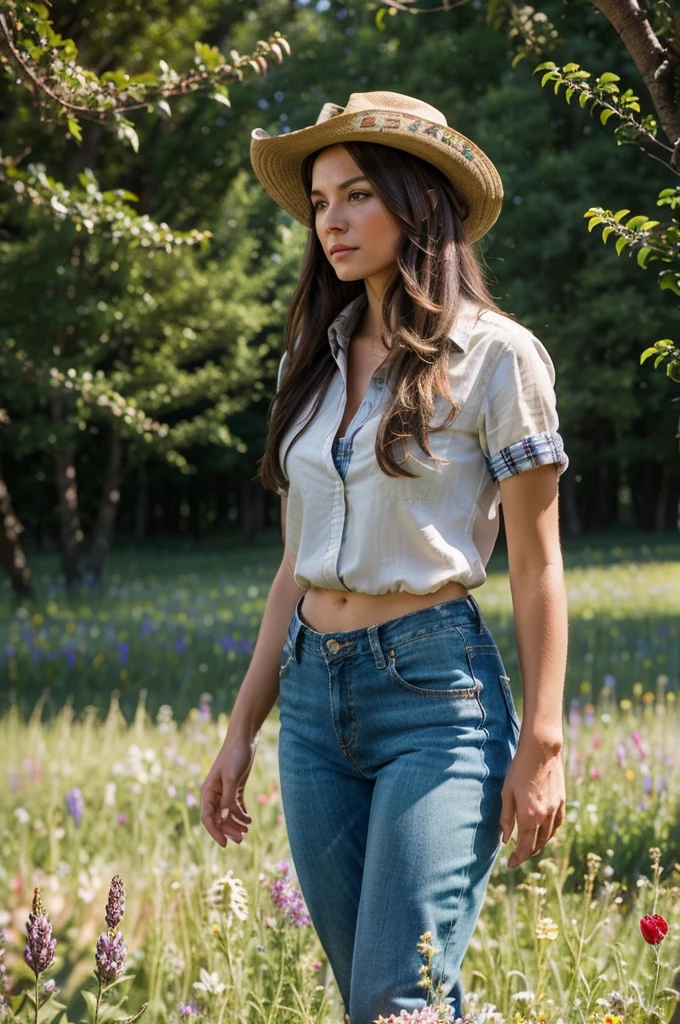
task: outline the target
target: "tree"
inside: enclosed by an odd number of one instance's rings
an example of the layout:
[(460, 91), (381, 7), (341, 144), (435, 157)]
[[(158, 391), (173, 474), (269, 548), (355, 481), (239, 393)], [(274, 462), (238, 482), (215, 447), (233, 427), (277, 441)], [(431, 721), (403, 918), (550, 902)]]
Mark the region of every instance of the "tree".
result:
[[(591, 73), (572, 60), (559, 69), (553, 60), (539, 63), (533, 71), (544, 71), (541, 86), (552, 80), (556, 94), (564, 86), (567, 104), (575, 94), (582, 108), (599, 109), (602, 125), (614, 115), (619, 121), (614, 133), (618, 145), (635, 145), (668, 168), (673, 175), (680, 175), (680, 13), (672, 11), (669, 0), (576, 0), (570, 4), (571, 17), (593, 7), (608, 19), (628, 50), (644, 82), (658, 116), (635, 117), (641, 112), (639, 99), (629, 87), (622, 93), (618, 85), (621, 76), (606, 70), (590, 85)], [(669, 266), (658, 273), (658, 286), (680, 296), (680, 220), (673, 216), (666, 225), (639, 213), (622, 222), (630, 210), (613, 211), (593, 206), (585, 212), (589, 231), (603, 223), (603, 242), (615, 235), (617, 256), (627, 247), (636, 252), (638, 265), (643, 268), (656, 260)], [(511, 0), (486, 0), (486, 22), (496, 30), (505, 30), (516, 46), (513, 68), (523, 59), (541, 57), (559, 45), (560, 33), (555, 25), (556, 16), (529, 6), (519, 7)], [(666, 372), (670, 378), (680, 381), (680, 345), (665, 337), (643, 350), (640, 363), (655, 355), (654, 368), (667, 359)], [(424, 8), (407, 0), (383, 0), (375, 21), (384, 29), (386, 14), (395, 15), (398, 10), (412, 15), (451, 10), (472, 2), (465, 0)], [(662, 189), (657, 196), (657, 206), (668, 206), (672, 212), (680, 206), (680, 185)], [(667, 140), (657, 137), (660, 126)], [(554, 5), (549, 2), (543, 6), (551, 10)]]
[[(226, 414), (243, 406), (243, 392), (233, 392), (234, 366), (243, 385), (251, 380), (244, 351), (243, 319), (253, 334), (263, 325), (260, 307), (232, 303), (232, 332), (197, 334), (188, 326), (180, 339), (164, 337), (158, 321), (135, 351), (134, 320), (160, 305), (149, 290), (149, 261), (155, 259), (166, 281), (188, 280), (207, 289), (209, 277), (188, 250), (196, 244), (207, 250), (211, 230), (173, 230), (130, 206), (140, 198), (127, 188), (102, 191), (91, 167), (78, 168), (79, 158), (67, 150), (63, 158), (68, 175), (79, 183), (63, 185), (47, 174), (45, 165), (20, 166), (31, 146), (17, 156), (0, 156), (0, 184), (7, 189), (8, 226), (2, 248), (4, 268), (0, 297), (11, 309), (1, 361), (6, 388), (22, 417), (10, 441), (24, 454), (37, 445), (51, 445), (60, 512), (63, 568), (68, 585), (80, 579), (79, 555), (83, 537), (79, 513), (75, 451), (77, 434), (97, 419), (107, 425), (108, 451), (91, 564), (94, 579), (101, 577), (112, 534), (124, 465), (124, 447), (137, 454), (141, 446), (190, 473), (191, 467), (179, 449), (196, 443), (241, 444), (223, 424)], [(230, 106), (226, 82), (243, 81), (247, 66), (259, 74), (267, 69), (266, 53), (281, 61), (290, 47), (277, 31), (245, 57), (233, 50), (228, 61), (216, 46), (195, 42), (195, 69), (180, 75), (163, 59), (158, 73), (129, 74), (119, 69), (87, 71), (77, 63), (77, 43), (56, 31), (42, 3), (11, 4), (0, 18), (1, 64), (33, 101), (42, 122), (68, 124), (65, 140), (103, 148), (102, 127), (110, 128), (109, 137), (139, 150), (139, 135), (127, 113), (142, 108), (171, 117), (168, 99), (209, 90), (213, 99)], [(5, 481), (1, 481), (4, 493), (4, 536), (0, 552), (17, 592), (31, 588)], [(231, 273), (247, 277), (253, 248), (241, 237), (239, 251), (231, 253)], [(48, 280), (49, 307), (37, 306), (25, 292), (37, 267), (43, 288)], [(172, 425), (158, 421), (153, 413), (180, 410), (192, 405), (201, 407)], [(248, 286), (263, 287), (262, 275), (251, 275)], [(13, 420), (5, 408), (2, 413), (6, 431)], [(82, 121), (91, 122), (89, 137), (83, 135)], [(235, 333), (240, 340), (226, 353)], [(225, 332), (218, 314), (214, 323)]]

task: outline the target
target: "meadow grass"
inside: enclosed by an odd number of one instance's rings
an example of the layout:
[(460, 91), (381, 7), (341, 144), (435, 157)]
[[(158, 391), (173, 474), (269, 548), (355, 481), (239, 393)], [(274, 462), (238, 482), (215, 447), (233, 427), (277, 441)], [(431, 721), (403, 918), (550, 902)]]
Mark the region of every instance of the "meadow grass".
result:
[[(30, 993), (39, 992), (41, 1024), (131, 1016), (145, 1007), (143, 1021), (225, 1024), (343, 1024), (340, 997), (315, 932), (300, 910), (278, 791), (276, 707), (263, 727), (245, 798), (253, 821), (244, 843), (218, 847), (199, 822), (200, 785), (226, 733), (229, 706), (246, 666), (275, 564), (275, 547), (253, 566), (246, 559), (184, 554), (180, 565), (163, 555), (119, 555), (103, 596), (68, 600), (45, 568), (42, 606), (13, 609), (5, 593), (5, 669), (10, 677), (7, 705), (0, 719), (0, 742), (5, 770), (0, 778), (0, 928), (4, 928), (4, 958), (0, 956), (0, 992), (7, 991), (7, 1012), (34, 1021)], [(680, 983), (680, 816), (678, 672), (679, 545), (620, 542), (565, 550), (571, 639), (563, 756), (567, 786), (567, 819), (542, 852), (512, 871), (506, 865), (514, 844), (502, 847), (463, 967), (466, 1018), (478, 1024), (658, 1024), (671, 1020)], [(95, 947), (106, 927), (107, 892), (116, 875), (125, 883), (125, 912), (120, 926), (127, 948), (126, 963), (104, 994), (118, 1009), (107, 1016), (97, 998)], [(499, 562), (478, 597), (513, 682), (520, 712), (509, 587)], [(37, 978), (23, 957), (27, 922), (37, 886), (56, 941), (54, 963)], [(670, 925), (663, 941), (651, 944), (639, 921), (659, 914)]]

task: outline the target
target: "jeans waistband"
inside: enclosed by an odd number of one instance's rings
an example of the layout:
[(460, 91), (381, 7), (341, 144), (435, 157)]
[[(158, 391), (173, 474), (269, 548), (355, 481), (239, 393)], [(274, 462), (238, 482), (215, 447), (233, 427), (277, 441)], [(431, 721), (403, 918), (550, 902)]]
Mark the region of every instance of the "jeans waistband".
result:
[(299, 611), (304, 595), (298, 600), (288, 631), (296, 663), (299, 659), (301, 649), (307, 649), (312, 653), (331, 661), (369, 651), (373, 653), (378, 668), (383, 668), (386, 664), (383, 652), (397, 644), (424, 634), (455, 625), (471, 624), (479, 634), (486, 628), (481, 610), (473, 595), (469, 594), (464, 598), (457, 598), (419, 609), (380, 623), (347, 631), (339, 630), (321, 633), (308, 626), (300, 617)]

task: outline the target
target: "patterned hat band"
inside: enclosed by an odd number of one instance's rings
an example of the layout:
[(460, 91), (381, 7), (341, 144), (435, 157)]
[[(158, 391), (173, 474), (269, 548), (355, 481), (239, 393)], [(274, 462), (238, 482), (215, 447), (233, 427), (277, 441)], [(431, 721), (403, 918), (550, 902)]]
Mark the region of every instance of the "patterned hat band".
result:
[(461, 133), (449, 127), (443, 114), (427, 103), (402, 94), (389, 92), (352, 93), (345, 108), (333, 103), (325, 103), (314, 126), (272, 137), (262, 129), (254, 129), (251, 134), (250, 152), (253, 169), (266, 190), (279, 205), (307, 227), (312, 227), (310, 201), (301, 177), (302, 164), (306, 157), (323, 148), (348, 141), (369, 141), (410, 152), (436, 167), (448, 178), (467, 205), (469, 212), (464, 222), (470, 243), (477, 241), (493, 226), (500, 213), (503, 197), (501, 178), (494, 164), (478, 146)]

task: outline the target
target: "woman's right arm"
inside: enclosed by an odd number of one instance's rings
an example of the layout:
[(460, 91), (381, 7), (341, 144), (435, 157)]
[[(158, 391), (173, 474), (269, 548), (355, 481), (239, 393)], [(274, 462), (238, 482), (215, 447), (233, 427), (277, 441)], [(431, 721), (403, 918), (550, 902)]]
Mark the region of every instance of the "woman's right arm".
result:
[(278, 677), (281, 654), (290, 622), (298, 600), (305, 591), (296, 584), (293, 577), (295, 557), (285, 546), (285, 534), (286, 498), (282, 497), (282, 534), (284, 552), (281, 564), (270, 588), (253, 654), (230, 716), (228, 733), (224, 743), (228, 742), (230, 737), (250, 742), (256, 739), (262, 724), (269, 714), (277, 699), (279, 690)]
[[(282, 497), (281, 511), (284, 554), (270, 589), (253, 653), (230, 715), (227, 734), (214, 762), (203, 783), (201, 793), (201, 821), (213, 838), (222, 846), (226, 845), (226, 837), (241, 842), (249, 819), (243, 800), (243, 790), (254, 759), (260, 729), (278, 698), (279, 688), (278, 677), (281, 655), (288, 627), (298, 600), (305, 591), (296, 584), (293, 577), (295, 558), (285, 546), (286, 497)], [(226, 819), (221, 812), (225, 810), (230, 811)]]

